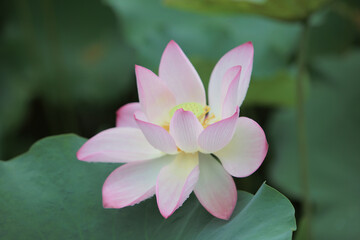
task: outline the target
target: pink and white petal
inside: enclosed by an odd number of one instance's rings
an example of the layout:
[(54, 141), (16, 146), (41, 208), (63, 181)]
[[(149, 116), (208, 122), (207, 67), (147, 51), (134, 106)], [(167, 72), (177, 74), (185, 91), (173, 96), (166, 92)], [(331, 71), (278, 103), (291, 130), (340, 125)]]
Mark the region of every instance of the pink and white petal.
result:
[(226, 146), (231, 140), (235, 131), (236, 124), (239, 114), (239, 109), (237, 106), (235, 113), (231, 116), (227, 118), (214, 123), (205, 128), (203, 132), (199, 135), (198, 142), (201, 152), (206, 153), (212, 153), (218, 151)]
[(199, 179), (195, 187), (194, 191), (197, 197), (206, 210), (214, 216), (221, 219), (228, 220), (230, 217), (235, 207), (237, 200), (237, 192), (235, 184), (233, 179), (225, 170), (220, 163), (217, 162), (211, 155), (207, 154), (199, 154), (199, 168), (200, 170)]
[(165, 129), (158, 125), (149, 122), (144, 119), (144, 115), (140, 112), (136, 112), (135, 115), (135, 120), (143, 133), (148, 142), (155, 148), (161, 151), (169, 154), (173, 154), (177, 153), (177, 147), (173, 138)]
[(117, 116), (116, 121), (116, 127), (129, 127), (138, 128), (138, 126), (134, 118), (134, 113), (138, 111), (141, 111), (141, 107), (140, 103), (136, 102), (132, 103), (129, 103), (125, 105), (118, 109), (118, 110), (116, 113)]
[(170, 133), (173, 137), (177, 146), (182, 150), (189, 153), (198, 151), (198, 145), (197, 141), (198, 137), (203, 130), (203, 128), (201, 124), (195, 115), (190, 111), (185, 111), (182, 109), (178, 109), (172, 118), (170, 125)]
[(232, 67), (240, 65), (242, 68), (242, 73), (240, 79), (238, 100), (237, 101), (238, 105), (240, 106), (245, 97), (248, 87), (252, 70), (253, 62), (253, 57), (254, 51), (252, 43), (248, 42), (237, 47), (231, 50), (224, 55), (218, 62), (214, 68), (211, 75), (209, 85), (209, 100), (210, 106), (216, 105), (216, 102), (220, 101), (219, 93), (219, 89), (222, 89), (222, 81), (226, 72)]
[(156, 75), (151, 71), (143, 67), (135, 65), (135, 68), (139, 98), (141, 106), (148, 119), (153, 123), (161, 124), (162, 123), (169, 118), (169, 113), (172, 108), (176, 106), (176, 102), (175, 97), (163, 81)]
[(174, 41), (170, 41), (164, 51), (160, 62), (159, 71), (159, 76), (166, 84), (175, 96), (177, 104), (189, 102), (196, 102), (205, 105), (206, 101), (205, 91), (201, 80), (198, 74), (193, 66), (189, 60), (179, 46)]
[(237, 99), (238, 95), (238, 90), (240, 78), (241, 70), (241, 66), (239, 69), (238, 67), (238, 72), (236, 76), (233, 79), (227, 89), (227, 92), (224, 98), (222, 105), (222, 119), (224, 119), (230, 117), (233, 113), (234, 110), (238, 105)]
[(198, 153), (191, 154), (187, 153), (179, 153), (173, 161), (162, 169), (161, 170), (158, 177), (156, 187), (156, 192), (157, 202), (160, 212), (164, 218), (168, 218), (178, 208), (179, 208), (188, 197), (193, 190), (197, 182), (199, 176), (198, 157)]
[(235, 78), (237, 78), (241, 71), (241, 66), (238, 65), (230, 68), (227, 70), (222, 80), (220, 94), (215, 95), (210, 102), (210, 104), (211, 112), (215, 114), (216, 117), (221, 118), (222, 116), (222, 111), (223, 103), (229, 89), (230, 84), (232, 83)]
[(157, 177), (161, 169), (172, 161), (175, 156), (170, 155), (166, 155), (162, 157), (151, 161), (131, 163), (124, 164), (112, 172), (105, 181), (102, 191), (104, 208), (120, 208), (134, 205), (154, 195)]
[(77, 158), (80, 160), (90, 162), (128, 162), (148, 160), (160, 157), (165, 154), (156, 149), (148, 142), (140, 129), (132, 128), (112, 128), (101, 132), (90, 139), (77, 151)]
[(241, 106), (245, 98), (249, 87), (252, 70), (253, 66), (253, 62), (251, 60), (251, 63), (244, 72), (243, 77), (244, 75), (244, 78), (240, 78), (239, 87), (239, 89), (237, 103), (238, 106)]
[(232, 67), (227, 70), (222, 80), (221, 89), (221, 102), (223, 102), (228, 92), (230, 85), (233, 81), (234, 79), (239, 77), (238, 75), (241, 73), (242, 67), (239, 65)]
[(250, 175), (258, 169), (262, 163), (267, 153), (268, 147), (267, 141), (263, 129), (254, 121), (248, 118), (244, 117), (240, 117), (237, 121), (235, 134), (230, 143), (224, 148), (219, 151), (214, 153), (218, 157), (222, 163), (223, 167), (233, 176), (238, 177), (245, 177)]

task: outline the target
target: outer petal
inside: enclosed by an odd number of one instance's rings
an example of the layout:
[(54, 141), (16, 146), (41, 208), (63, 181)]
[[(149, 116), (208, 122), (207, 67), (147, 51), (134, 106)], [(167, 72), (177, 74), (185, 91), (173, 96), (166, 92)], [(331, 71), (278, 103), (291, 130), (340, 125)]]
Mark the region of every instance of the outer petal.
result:
[(214, 153), (222, 163), (224, 168), (233, 176), (238, 177), (245, 177), (250, 175), (259, 168), (263, 161), (267, 153), (268, 147), (267, 141), (264, 132), (260, 126), (254, 121), (248, 118), (244, 117), (240, 117), (237, 121), (235, 134), (230, 143), (226, 147), (219, 151)]
[(116, 127), (129, 127), (138, 128), (138, 126), (134, 118), (134, 113), (138, 111), (141, 111), (141, 107), (140, 103), (134, 102), (136, 103), (129, 103), (125, 105), (118, 109), (118, 110), (116, 113), (117, 117), (116, 122)]
[(228, 220), (230, 217), (235, 207), (237, 200), (237, 192), (235, 184), (232, 178), (224, 169), (221, 164), (216, 161), (211, 155), (207, 154), (199, 154), (199, 166), (200, 172), (199, 179), (195, 187), (194, 191), (201, 204), (213, 215), (218, 218)]
[(175, 156), (166, 155), (166, 156), (151, 161), (131, 163), (123, 165), (111, 173), (104, 183), (102, 191), (103, 197), (103, 204), (105, 208), (120, 208), (136, 204), (150, 197), (155, 194), (155, 190), (156, 180), (161, 168), (170, 163)]
[(227, 88), (227, 90), (222, 103), (222, 119), (230, 117), (233, 113), (233, 111), (238, 105), (237, 96), (238, 98), (238, 90), (240, 78), (241, 70), (241, 66), (237, 66), (232, 68), (233, 70), (235, 67), (235, 71), (237, 71), (236, 75), (235, 76), (232, 80)]
[(135, 66), (135, 69), (137, 81), (138, 91), (140, 103), (144, 112), (149, 120), (154, 123), (161, 124), (169, 118), (169, 112), (176, 104), (175, 98), (174, 96), (164, 82), (159, 79), (159, 77), (149, 70), (143, 67), (139, 66)]
[(160, 64), (159, 69), (159, 75), (162, 80), (165, 81), (170, 90), (173, 92), (176, 98), (177, 104), (188, 102), (196, 102), (205, 105), (206, 103), (206, 99), (204, 87), (198, 74), (193, 66), (181, 49), (174, 41), (170, 41), (163, 53)]
[(173, 154), (177, 153), (177, 147), (174, 140), (170, 134), (163, 128), (155, 124), (153, 124), (149, 122), (144, 118), (145, 116), (140, 112), (136, 112), (135, 115), (135, 120), (149, 143), (155, 148), (169, 154)]
[(198, 145), (197, 141), (198, 137), (203, 130), (203, 128), (196, 116), (190, 111), (185, 111), (182, 109), (178, 109), (175, 113), (171, 121), (170, 126), (170, 134), (173, 136), (177, 146), (182, 150), (189, 153), (198, 151)]
[(177, 155), (175, 160), (167, 166), (161, 170), (157, 180), (156, 189), (156, 194), (158, 206), (163, 217), (167, 218), (178, 208), (179, 208), (188, 197), (193, 190), (199, 176), (198, 157), (198, 153), (190, 154), (181, 153)]
[(207, 153), (212, 153), (218, 151), (226, 146), (231, 140), (234, 134), (237, 120), (239, 115), (239, 109), (237, 106), (235, 113), (230, 117), (214, 123), (210, 125), (199, 135), (198, 142), (200, 148), (202, 152)]
[(140, 129), (132, 128), (112, 128), (101, 132), (90, 139), (81, 147), (77, 153), (77, 157), (79, 160), (91, 162), (127, 162), (147, 160), (157, 158), (164, 154), (150, 145), (143, 134)]
[(242, 72), (240, 80), (239, 89), (239, 93), (237, 103), (240, 106), (244, 99), (248, 88), (249, 83), (252, 70), (253, 60), (253, 55), (254, 51), (252, 43), (248, 42), (237, 47), (231, 50), (222, 57), (215, 66), (210, 78), (209, 87), (209, 102), (211, 107), (215, 106), (217, 102), (221, 101), (218, 90), (222, 88), (222, 80), (225, 74), (230, 68), (238, 65), (242, 66)]

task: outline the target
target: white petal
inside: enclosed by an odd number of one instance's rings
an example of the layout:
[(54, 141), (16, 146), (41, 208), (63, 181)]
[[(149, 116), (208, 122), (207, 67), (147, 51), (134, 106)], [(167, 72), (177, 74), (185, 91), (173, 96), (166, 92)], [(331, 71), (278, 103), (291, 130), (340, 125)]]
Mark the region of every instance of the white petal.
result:
[(102, 189), (103, 199), (103, 204), (105, 208), (120, 208), (134, 205), (154, 195), (155, 193), (155, 188), (157, 177), (161, 169), (162, 168), (173, 160), (174, 156), (167, 155), (163, 157), (149, 161), (132, 163), (125, 164), (115, 170), (109, 175), (104, 184)]
[(189, 102), (196, 102), (205, 105), (206, 103), (206, 99), (204, 87), (198, 74), (193, 66), (181, 49), (174, 41), (170, 41), (163, 53), (160, 64), (159, 69), (159, 76), (166, 84), (175, 96), (177, 104)]
[(159, 79), (159, 77), (149, 70), (145, 68), (140, 66), (135, 67), (137, 81), (138, 91), (140, 103), (142, 107), (143, 111), (146, 115), (150, 122), (158, 124), (162, 124), (166, 120), (168, 119), (169, 112), (176, 104), (175, 98), (164, 82)]
[(203, 153), (212, 153), (218, 151), (227, 145), (231, 140), (235, 131), (236, 123), (238, 118), (239, 112), (238, 106), (234, 114), (228, 118), (221, 120), (210, 125), (199, 135), (198, 142), (200, 148)]
[(241, 74), (241, 67), (239, 68), (238, 66), (237, 70), (238, 69), (237, 73), (230, 83), (228, 87), (222, 103), (222, 120), (231, 116), (238, 105), (238, 101), (237, 101), (239, 93), (238, 88)]
[(135, 115), (135, 119), (139, 127), (143, 133), (147, 140), (154, 148), (159, 149), (159, 150), (169, 154), (173, 154), (177, 153), (177, 147), (174, 140), (170, 134), (163, 128), (162, 127), (155, 124), (151, 123), (146, 120), (144, 115), (140, 112), (136, 112)]
[(77, 157), (79, 160), (93, 162), (127, 162), (147, 160), (157, 158), (165, 154), (156, 149), (148, 142), (140, 129), (120, 127), (122, 128), (113, 128), (101, 132), (90, 139), (81, 147), (77, 153)]
[(176, 156), (174, 161), (165, 167), (161, 170), (157, 180), (156, 190), (156, 194), (158, 206), (161, 213), (163, 217), (167, 218), (178, 208), (179, 208), (188, 197), (193, 190), (198, 179), (199, 174), (198, 161), (198, 154), (189, 154), (181, 153)]
[[(235, 106), (237, 103), (238, 85), (240, 80), (241, 68), (242, 70), (241, 66), (237, 65), (228, 69), (224, 75), (221, 82), (221, 87), (220, 91), (218, 91), (216, 95), (215, 95), (211, 98), (210, 103), (211, 112), (215, 114), (215, 116), (219, 118), (221, 117), (222, 119), (227, 117), (223, 117), (223, 111), (224, 103), (225, 99), (228, 94), (229, 91), (234, 92), (236, 93)], [(234, 81), (237, 81), (237, 86), (234, 86)], [(233, 87), (229, 89), (230, 85)], [(236, 87), (236, 89), (233, 88)]]
[(240, 78), (238, 99), (237, 100), (237, 105), (240, 106), (244, 100), (249, 84), (253, 63), (253, 57), (254, 51), (252, 43), (248, 42), (237, 47), (231, 50), (222, 57), (215, 66), (210, 78), (208, 93), (209, 91), (209, 100), (210, 106), (215, 108), (216, 104), (220, 109), (219, 102), (221, 105), (221, 95), (219, 94), (219, 90), (222, 89), (223, 79), (226, 72), (231, 68), (235, 66), (242, 66), (242, 73)]
[(268, 147), (267, 141), (264, 132), (260, 126), (254, 121), (248, 118), (244, 117), (240, 117), (237, 122), (236, 126), (236, 130), (232, 139), (230, 143), (226, 147), (215, 153), (222, 163), (224, 167), (232, 176), (239, 177), (245, 177), (250, 175), (258, 169), (262, 163), (267, 153)]
[(138, 126), (134, 118), (134, 113), (138, 111), (141, 111), (141, 107), (140, 103), (136, 102), (132, 103), (129, 103), (125, 105), (118, 109), (117, 114), (116, 112), (117, 117), (116, 122), (116, 127), (131, 127), (138, 128)]
[(194, 191), (201, 204), (213, 215), (218, 218), (227, 220), (229, 219), (235, 207), (237, 200), (237, 192), (236, 187), (234, 181), (231, 176), (227, 173), (220, 163), (215, 160), (211, 155), (207, 154), (199, 154), (199, 166), (200, 172), (199, 179), (195, 187)]
[(198, 137), (202, 131), (203, 128), (196, 116), (190, 111), (185, 111), (182, 109), (178, 109), (175, 113), (171, 121), (170, 128), (170, 134), (173, 136), (177, 146), (182, 150), (189, 153), (198, 151), (198, 145), (197, 141)]

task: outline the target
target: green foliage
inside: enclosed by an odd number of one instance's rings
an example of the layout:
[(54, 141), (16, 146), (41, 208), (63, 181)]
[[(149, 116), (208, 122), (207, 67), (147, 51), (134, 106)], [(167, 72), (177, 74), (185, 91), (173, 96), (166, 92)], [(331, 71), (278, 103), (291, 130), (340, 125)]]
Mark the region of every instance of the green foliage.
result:
[(242, 191), (238, 191), (238, 203), (231, 220), (227, 221), (216, 219), (206, 212), (193, 195), (184, 204), (173, 216), (166, 220), (160, 215), (154, 198), (134, 206), (118, 210), (112, 209), (103, 209), (101, 201), (101, 188), (104, 181), (110, 172), (116, 168), (116, 164), (90, 163), (78, 161), (75, 155), (78, 148), (84, 143), (85, 139), (72, 135), (63, 135), (44, 139), (38, 142), (26, 153), (12, 160), (5, 162), (0, 162), (0, 215), (5, 217), (0, 218), (0, 239), (145, 239), (249, 239), (290, 240), (295, 227), (294, 210), (290, 202), (280, 193), (264, 183), (254, 196)]
[[(60, 132), (78, 131), (77, 114), (80, 110), (84, 116), (90, 105), (93, 111), (119, 100), (128, 101), (129, 89), (136, 88), (133, 79), (133, 51), (122, 39), (118, 31), (115, 16), (107, 6), (96, 0), (86, 1), (64, 1), (18, 0), (5, 3), (0, 12), (10, 16), (3, 21), (2, 36), (0, 40), (0, 52), (1, 56), (0, 65), (0, 140), (1, 146), (10, 152), (21, 152), (23, 143), (27, 141), (23, 137), (19, 140), (13, 137), (27, 123), (29, 115), (35, 115), (31, 111), (32, 103), (36, 102), (45, 113), (37, 112), (36, 121), (42, 121), (41, 127), (46, 131), (47, 126), (52, 134)], [(12, 151), (13, 143), (17, 149)], [(45, 114), (45, 119), (40, 118)]]
[(297, 20), (301, 20), (309, 16), (309, 14), (325, 5), (329, 0), (255, 0), (243, 0), (239, 1), (227, 0), (163, 0), (167, 5), (180, 8), (203, 12), (209, 12), (246, 13), (257, 14), (274, 18), (291, 21)]
[[(45, 2), (38, 0), (34, 1), (20, 1), (12, 6), (16, 14), (12, 19), (8, 19), (5, 26), (5, 35), (1, 46), (4, 56), (11, 60), (4, 63), (5, 80), (10, 83), (19, 81), (32, 83), (29, 91), (36, 91), (36, 93), (45, 97), (47, 101), (62, 104), (66, 102), (87, 102), (96, 103), (100, 101), (106, 101), (113, 100), (120, 91), (129, 86), (131, 62), (121, 56), (131, 56), (131, 53), (121, 40), (116, 32), (117, 27), (114, 16), (109, 8), (97, 1), (51, 1)], [(78, 17), (81, 11), (81, 18)], [(15, 48), (20, 48), (17, 52)]]
[[(346, 5), (344, 2), (338, 1), (338, 4), (333, 6), (332, 10), (325, 11), (321, 11), (313, 16), (312, 21), (312, 27), (309, 34), (310, 40), (308, 55), (313, 58), (326, 54), (339, 54), (352, 48), (353, 43), (360, 37), (360, 26), (356, 16), (352, 16), (352, 14), (356, 14), (357, 10)], [(353, 13), (348, 11), (355, 11)]]
[[(360, 178), (358, 172), (360, 168), (360, 162), (358, 161), (360, 112), (357, 104), (360, 100), (359, 90), (360, 86), (359, 78), (360, 74), (360, 51), (358, 50), (352, 53), (348, 53), (342, 56), (332, 55), (317, 59), (312, 64), (315, 73), (316, 72), (306, 107), (307, 111), (307, 138), (309, 151), (310, 171), (310, 190), (314, 213), (312, 224), (314, 239), (324, 240), (341, 239), (357, 239), (360, 235), (359, 222), (360, 210), (359, 205), (360, 193), (358, 185)], [(271, 167), (270, 177), (288, 194), (300, 200), (301, 191), (299, 179), (298, 152), (296, 138), (296, 119), (295, 112), (291, 110), (285, 110), (277, 113), (274, 117), (269, 135), (270, 141), (275, 149), (274, 154), (277, 160)]]
[(286, 72), (280, 72), (271, 78), (257, 79), (250, 84), (245, 100), (245, 105), (275, 106), (291, 106), (295, 104), (295, 93), (296, 89), (295, 80), (293, 74)]
[[(254, 69), (254, 76), (270, 76), (285, 67), (289, 59), (296, 44), (299, 32), (299, 25), (246, 16), (208, 15), (196, 14), (169, 8), (162, 5), (160, 0), (125, 0), (121, 1), (113, 0), (106, 0), (114, 10), (118, 17), (124, 23), (125, 38), (136, 50), (142, 64), (156, 71), (159, 63), (161, 54), (168, 42), (172, 39), (179, 43), (183, 50), (191, 59), (196, 58), (198, 63), (200, 58), (212, 65), (211, 69), (222, 55), (231, 49), (250, 40), (253, 42), (255, 48)], [(286, 34), (288, 38), (282, 38)], [(209, 79), (202, 79), (206, 82)]]

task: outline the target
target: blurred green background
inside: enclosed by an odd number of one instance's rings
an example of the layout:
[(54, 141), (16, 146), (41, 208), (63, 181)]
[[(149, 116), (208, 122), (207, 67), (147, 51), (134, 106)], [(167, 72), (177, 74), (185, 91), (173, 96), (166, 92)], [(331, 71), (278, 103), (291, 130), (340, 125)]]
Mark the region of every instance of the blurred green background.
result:
[(101, 130), (115, 126), (115, 111), (125, 103), (137, 101), (134, 68), (134, 64), (142, 65), (156, 72), (162, 52), (168, 42), (173, 39), (179, 44), (197, 69), (206, 87), (212, 69), (219, 58), (229, 50), (247, 41), (252, 41), (255, 49), (253, 73), (248, 93), (242, 108), (241, 115), (253, 118), (265, 129), (270, 146), (268, 156), (259, 171), (249, 178), (237, 180), (238, 188), (255, 192), (264, 180), (281, 191), (295, 204), (298, 223), (302, 223), (296, 238), (303, 239), (301, 231), (306, 225), (306, 219), (301, 221), (301, 195), (296, 134), (295, 94), (298, 50), (303, 18), (309, 18), (310, 30), (306, 63), (306, 116), (308, 153), (310, 162), (310, 188), (313, 211), (312, 232), (316, 239), (360, 239), (360, 233), (360, 189), (358, 185), (360, 178), (359, 136), (360, 132), (360, 35), (360, 2), (356, 0), (338, 1), (314, 0), (246, 0), (242, 1), (218, 0), (163, 0), (76, 0), (15, 0), (0, 2), (0, 159), (7, 160), (25, 152), (37, 140), (47, 136), (65, 133), (74, 133), (89, 138)]

